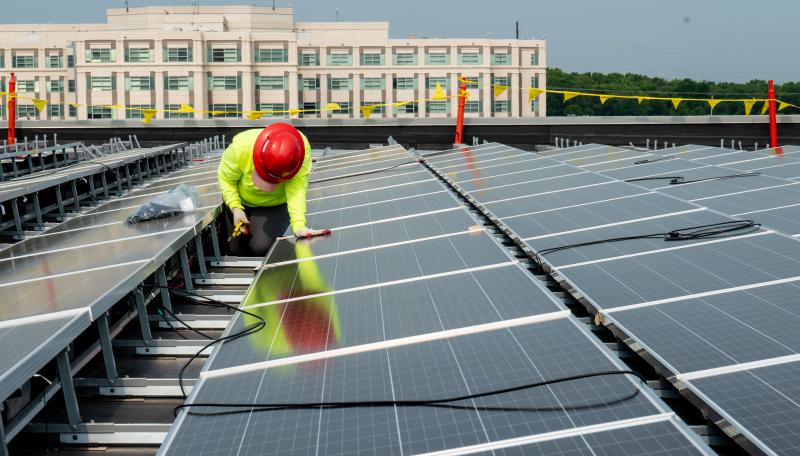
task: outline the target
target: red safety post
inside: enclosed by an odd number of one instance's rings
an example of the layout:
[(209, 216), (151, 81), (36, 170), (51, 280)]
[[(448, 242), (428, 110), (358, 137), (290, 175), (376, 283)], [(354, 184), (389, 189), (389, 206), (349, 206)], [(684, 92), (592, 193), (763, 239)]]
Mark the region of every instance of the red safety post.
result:
[(774, 80), (768, 80), (768, 96), (770, 131), (770, 147), (774, 148), (778, 147), (777, 125), (776, 116), (776, 93), (774, 87)]
[(10, 76), (8, 98), (8, 144), (11, 145), (15, 143), (15, 128), (16, 106), (16, 85), (15, 74), (12, 72)]
[(466, 77), (462, 76), (459, 79), (458, 107), (456, 131), (454, 142), (456, 144), (463, 144), (463, 126), (465, 105), (466, 99), (468, 95), (466, 82), (467, 82)]

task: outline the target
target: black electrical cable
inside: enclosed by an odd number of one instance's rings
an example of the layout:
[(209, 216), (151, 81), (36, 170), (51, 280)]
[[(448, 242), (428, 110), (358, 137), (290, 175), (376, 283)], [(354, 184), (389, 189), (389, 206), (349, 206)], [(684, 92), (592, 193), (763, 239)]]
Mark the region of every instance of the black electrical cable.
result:
[[(186, 370), (191, 364), (196, 359), (206, 350), (215, 345), (224, 341), (232, 341), (255, 333), (266, 327), (266, 321), (260, 316), (234, 306), (184, 289), (166, 286), (149, 284), (144, 284), (143, 286), (152, 288), (163, 289), (180, 294), (184, 297), (189, 298), (196, 304), (201, 306), (216, 307), (223, 307), (255, 318), (259, 320), (240, 331), (240, 332), (217, 338), (212, 338), (191, 327), (175, 316), (175, 314), (162, 306), (166, 311), (189, 329), (212, 340), (204, 346), (190, 358), (181, 368), (178, 377), (179, 385), (183, 398), (187, 397), (184, 386), (183, 376)], [(197, 298), (202, 299), (202, 301), (197, 300)]]
[(334, 180), (371, 174), (391, 170), (404, 165), (420, 163), (416, 160), (399, 163), (388, 167), (373, 170), (360, 172), (320, 179), (311, 180), (307, 183), (311, 184), (320, 183)]
[[(194, 407), (225, 408), (242, 409), (217, 412), (188, 412), (193, 415), (204, 416), (214, 416), (258, 412), (284, 410), (313, 409), (336, 409), (374, 407), (428, 407), (475, 410), (512, 411), (524, 411), (541, 410), (536, 408), (512, 407), (450, 405), (451, 403), (513, 392), (594, 377), (617, 375), (632, 375), (645, 384), (646, 380), (640, 373), (629, 370), (611, 370), (594, 372), (563, 377), (506, 388), (459, 396), (439, 399), (397, 400), (381, 400), (359, 401), (291, 403), (251, 403), (247, 404), (227, 403), (186, 403), (178, 406), (173, 410), (176, 415), (181, 409)], [(638, 389), (621, 400), (625, 400), (638, 394)], [(601, 405), (606, 405), (610, 402), (605, 402)]]
[(667, 232), (628, 236), (598, 240), (560, 246), (541, 250), (536, 253), (538, 257), (544, 256), (555, 252), (586, 246), (611, 243), (639, 239), (661, 239), (668, 242), (694, 240), (710, 238), (719, 238), (730, 237), (745, 234), (756, 231), (760, 228), (761, 224), (757, 223), (752, 220), (735, 220), (723, 222), (678, 229)]
[(667, 156), (660, 157), (656, 158), (648, 159), (641, 160), (634, 162), (634, 165), (653, 163), (657, 162), (677, 158), (673, 155), (669, 155)]
[(644, 177), (627, 179), (623, 182), (636, 182), (640, 181), (661, 180), (669, 180), (671, 184), (673, 182), (677, 182), (682, 180), (685, 178), (682, 176), (651, 176), (647, 177)]
[(670, 182), (671, 185), (675, 185), (708, 181), (715, 180), (719, 180), (735, 178), (757, 176), (762, 173), (756, 172), (752, 172), (750, 173), (745, 173), (730, 175), (717, 176), (713, 177), (689, 180), (682, 179), (676, 182)]

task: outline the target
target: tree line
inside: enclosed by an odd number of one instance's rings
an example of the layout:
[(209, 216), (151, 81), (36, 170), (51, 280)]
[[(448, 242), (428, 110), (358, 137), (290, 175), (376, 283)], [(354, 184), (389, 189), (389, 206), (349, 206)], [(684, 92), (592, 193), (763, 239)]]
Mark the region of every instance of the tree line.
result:
[[(701, 81), (689, 79), (667, 79), (630, 73), (590, 73), (567, 72), (557, 68), (549, 68), (547, 72), (547, 89), (598, 93), (607, 93), (625, 95), (645, 95), (663, 97), (690, 98), (756, 98), (761, 99), (767, 97), (767, 80), (752, 80), (744, 83)], [(547, 116), (662, 116), (675, 115), (686, 116), (711, 114), (710, 105), (704, 102), (682, 102), (676, 111), (669, 100), (645, 100), (640, 104), (634, 99), (609, 99), (602, 105), (597, 97), (578, 97), (564, 102), (562, 94), (547, 94)], [(800, 106), (800, 81), (776, 85), (777, 99)], [(713, 115), (741, 115), (745, 113), (743, 103), (718, 103), (713, 110)], [(750, 114), (760, 114), (762, 104), (758, 103)], [(783, 112), (794, 109), (790, 107)]]

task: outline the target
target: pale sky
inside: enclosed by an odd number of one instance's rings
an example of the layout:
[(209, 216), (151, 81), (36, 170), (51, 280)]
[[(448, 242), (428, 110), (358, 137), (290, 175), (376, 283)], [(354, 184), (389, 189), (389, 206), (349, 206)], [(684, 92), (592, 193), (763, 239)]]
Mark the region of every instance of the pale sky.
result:
[[(285, 0), (275, 0), (278, 6), (294, 6), (296, 21), (335, 21), (337, 8), (342, 21), (389, 21), (391, 37), (400, 38), (413, 34), (419, 37), (514, 37), (514, 21), (519, 21), (521, 38), (547, 38), (549, 65), (571, 71), (630, 72), (670, 78), (688, 78), (738, 82), (753, 79), (774, 79), (778, 82), (800, 81), (800, 46), (794, 34), (795, 23), (800, 14), (800, 2), (785, 0), (532, 0), (526, 1), (422, 0)], [(124, 0), (2, 0), (4, 13), (0, 22), (29, 23), (48, 23), (103, 22), (106, 8), (124, 6)], [(191, 5), (191, 0), (129, 0), (130, 6), (161, 5)], [(200, 5), (244, 4), (271, 5), (272, 0), (206, 0)]]

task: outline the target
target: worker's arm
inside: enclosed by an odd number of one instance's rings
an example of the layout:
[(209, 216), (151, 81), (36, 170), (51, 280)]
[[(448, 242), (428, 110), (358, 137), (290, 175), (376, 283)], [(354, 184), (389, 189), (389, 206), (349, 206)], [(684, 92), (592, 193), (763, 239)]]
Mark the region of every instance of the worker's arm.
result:
[(308, 182), (308, 177), (311, 165), (311, 146), (304, 137), (305, 152), (306, 156), (303, 164), (298, 174), (288, 181), (285, 187), (287, 203), (287, 207), (290, 218), (290, 223), (293, 233), (297, 234), (306, 231), (306, 197)]
[(244, 209), (238, 189), (238, 183), (242, 177), (242, 172), (237, 162), (238, 152), (237, 154), (236, 144), (231, 144), (224, 152), (218, 170), (218, 175), (219, 185), (224, 202), (231, 209)]

